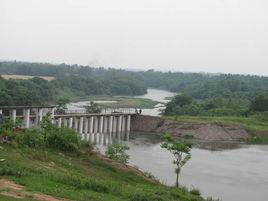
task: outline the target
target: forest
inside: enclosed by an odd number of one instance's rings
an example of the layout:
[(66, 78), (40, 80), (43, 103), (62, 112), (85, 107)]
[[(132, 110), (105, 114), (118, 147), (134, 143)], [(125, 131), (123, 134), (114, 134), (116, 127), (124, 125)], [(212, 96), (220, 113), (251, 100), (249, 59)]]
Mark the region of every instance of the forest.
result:
[(60, 64), (39, 63), (35, 63), (11, 61), (2, 61), (0, 64), (0, 74), (28, 75), (37, 76), (53, 76), (57, 78), (49, 82), (38, 78), (34, 78), (30, 80), (8, 80), (0, 79), (0, 84), (1, 96), (0, 105), (21, 104), (41, 104), (45, 102), (54, 102), (58, 97), (78, 96), (76, 97), (95, 95), (140, 95), (146, 93), (147, 88), (154, 88), (163, 89), (185, 95), (190, 99), (190, 103), (182, 106), (176, 101), (171, 101), (165, 113), (170, 114), (197, 115), (195, 114), (208, 115), (247, 115), (253, 102), (257, 96), (261, 96), (266, 97), (268, 93), (268, 77), (263, 76), (245, 75), (221, 74), (197, 73), (167, 72), (160, 72), (152, 70), (142, 71), (133, 71), (109, 68), (95, 68), (88, 66)]

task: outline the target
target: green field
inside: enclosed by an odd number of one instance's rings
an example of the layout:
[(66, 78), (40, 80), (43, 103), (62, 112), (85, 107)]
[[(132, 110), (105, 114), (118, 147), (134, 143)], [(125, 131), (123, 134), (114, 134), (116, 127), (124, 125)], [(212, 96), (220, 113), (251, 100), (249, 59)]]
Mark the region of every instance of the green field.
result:
[[(90, 201), (169, 201), (204, 201), (201, 197), (189, 192), (183, 188), (168, 187), (161, 184), (144, 176), (142, 172), (128, 166), (104, 159), (97, 154), (88, 151), (84, 148), (80, 153), (67, 153), (45, 149), (16, 148), (15, 145), (1, 145), (0, 150), (0, 179), (4, 179), (13, 181), (18, 184), (24, 186), (24, 191), (39, 193), (69, 200)], [(1, 194), (10, 190), (4, 188), (0, 189), (0, 199), (1, 201), (26, 200), (35, 200), (35, 198), (30, 196), (22, 199), (8, 197)]]
[(268, 121), (261, 119), (256, 116), (244, 117), (221, 116), (194, 116), (175, 116), (177, 117), (171, 116), (167, 116), (163, 118), (171, 119), (179, 121), (187, 122), (200, 123), (213, 123), (225, 125), (238, 125), (246, 129), (250, 132), (255, 133), (261, 132), (268, 133)]

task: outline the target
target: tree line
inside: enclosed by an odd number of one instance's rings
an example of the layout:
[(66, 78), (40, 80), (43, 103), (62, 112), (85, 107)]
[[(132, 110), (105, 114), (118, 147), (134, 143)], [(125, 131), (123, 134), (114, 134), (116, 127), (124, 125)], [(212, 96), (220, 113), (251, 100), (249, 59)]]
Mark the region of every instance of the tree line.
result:
[(268, 94), (268, 77), (262, 76), (223, 74), (195, 73), (169, 72), (158, 72), (153, 70), (141, 71), (131, 71), (119, 69), (107, 68), (95, 68), (88, 66), (60, 64), (19, 62), (15, 61), (2, 61), (0, 64), (0, 74), (13, 74), (39, 76), (53, 76), (57, 78), (49, 82), (35, 78), (32, 80), (22, 81), (5, 81), (0, 78), (1, 95), (7, 100), (13, 99), (13, 101), (5, 101), (5, 102), (17, 104), (19, 100), (23, 100), (23, 103), (33, 103), (37, 100), (54, 101), (55, 97), (66, 96), (114, 95), (140, 95), (146, 93), (147, 88), (156, 88), (163, 89), (182, 94), (186, 94), (192, 98), (191, 104), (179, 109), (174, 102), (170, 103), (167, 113), (170, 113), (169, 109), (173, 106), (172, 112), (180, 114), (204, 114), (209, 115), (214, 114), (245, 115), (251, 103), (258, 94)]

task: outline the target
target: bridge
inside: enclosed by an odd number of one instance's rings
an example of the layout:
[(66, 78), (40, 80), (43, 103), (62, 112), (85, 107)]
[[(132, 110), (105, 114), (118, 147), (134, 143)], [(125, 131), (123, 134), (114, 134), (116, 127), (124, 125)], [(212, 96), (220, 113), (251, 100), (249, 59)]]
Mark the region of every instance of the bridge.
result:
[(115, 112), (108, 114), (97, 113), (97, 114), (90, 113), (56, 114), (55, 113), (56, 106), (0, 106), (0, 115), (1, 119), (9, 119), (14, 122), (19, 122), (19, 126), (22, 128), (35, 128), (39, 127), (45, 115), (50, 114), (52, 123), (60, 127), (66, 127), (71, 128), (81, 134), (112, 133), (118, 133), (124, 132), (129, 133), (131, 128), (131, 117), (135, 113), (129, 113)]

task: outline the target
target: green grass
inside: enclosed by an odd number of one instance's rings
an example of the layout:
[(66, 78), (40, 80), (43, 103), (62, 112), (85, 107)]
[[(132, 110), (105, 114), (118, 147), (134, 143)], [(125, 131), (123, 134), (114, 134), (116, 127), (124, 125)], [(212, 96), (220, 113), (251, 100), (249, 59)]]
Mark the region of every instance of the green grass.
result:
[[(108, 162), (98, 155), (93, 153), (84, 152), (78, 153), (66, 153), (45, 149), (16, 148), (15, 146), (6, 145), (2, 145), (0, 151), (0, 158), (6, 160), (0, 163), (0, 176), (12, 180), (21, 185), (25, 186), (25, 190), (35, 192), (41, 193), (72, 200), (85, 201), (179, 201), (203, 201), (202, 197), (190, 193), (184, 189), (180, 189), (173, 187), (168, 187), (161, 184), (156, 181), (148, 179), (140, 172), (132, 168), (127, 168), (121, 164)], [(0, 195), (0, 200), (20, 200), (22, 199), (8, 198)]]
[(177, 117), (171, 116), (167, 116), (163, 118), (171, 119), (179, 121), (187, 122), (200, 123), (213, 123), (225, 125), (238, 125), (244, 128), (253, 134), (260, 132), (268, 133), (268, 121), (264, 120), (261, 119), (255, 116), (245, 117), (240, 117), (224, 116), (220, 117), (206, 116), (175, 116)]
[[(140, 98), (129, 97), (119, 96), (92, 96), (88, 97), (84, 97), (79, 100), (82, 101), (80, 100), (87, 101), (117, 101), (113, 103), (97, 103), (100, 105), (105, 108), (147, 108), (149, 109), (154, 108), (155, 105), (159, 103), (150, 99)], [(77, 100), (75, 101), (80, 101), (78, 100)]]

